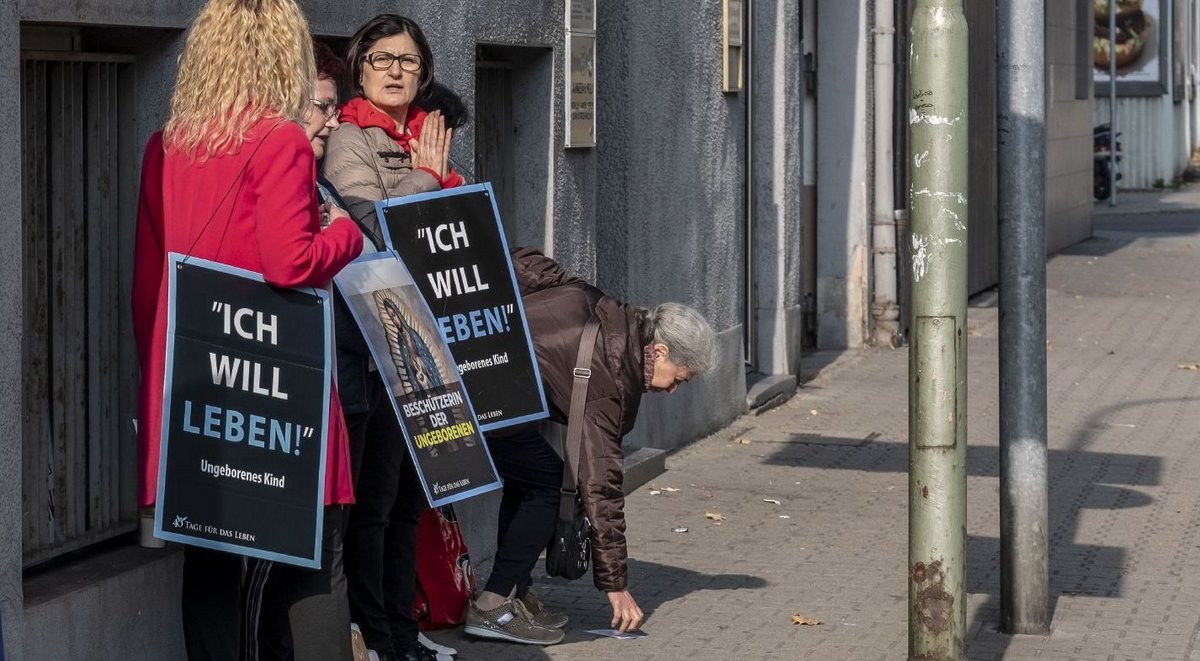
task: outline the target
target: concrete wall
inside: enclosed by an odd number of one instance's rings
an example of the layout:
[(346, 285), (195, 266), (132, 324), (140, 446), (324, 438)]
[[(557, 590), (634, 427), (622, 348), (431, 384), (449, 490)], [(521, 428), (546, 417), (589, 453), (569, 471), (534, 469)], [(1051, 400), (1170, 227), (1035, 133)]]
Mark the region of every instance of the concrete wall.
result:
[(755, 15), (753, 20), (752, 69), (750, 93), (753, 99), (751, 156), (753, 187), (753, 224), (754, 306), (757, 355), (753, 357), (758, 372), (770, 374), (797, 374), (799, 369), (801, 334), (801, 278), (803, 199), (802, 159), (804, 154), (802, 104), (804, 94), (800, 52), (800, 0), (755, 0), (752, 5)]
[(817, 345), (819, 349), (862, 346), (865, 337), (870, 253), (868, 231), (868, 142), (866, 76), (868, 69), (866, 0), (823, 0), (818, 2), (817, 15), (820, 28), (817, 49), (818, 84), (817, 113), (819, 120), (817, 135)]
[(721, 48), (721, 0), (699, 0), (687, 12), (667, 3), (598, 2), (598, 119), (597, 178), (604, 183), (596, 190), (598, 282), (603, 289), (634, 304), (649, 305), (671, 299), (696, 306), (722, 335), (722, 357), (718, 369), (670, 397), (646, 397), (632, 444), (668, 448), (717, 428), (741, 410), (740, 399), (729, 397), (744, 389), (741, 349), (744, 219), (745, 95), (721, 93)]
[[(0, 620), (4, 650), (10, 660), (18, 658), (17, 650), (23, 649), (22, 533), (24, 528), (22, 513), (22, 435), (23, 389), (22, 369), (23, 313), (23, 276), (20, 268), (10, 268), (22, 263), (21, 182), (21, 160), (15, 157), (20, 149), (10, 149), (10, 158), (0, 159), (0, 181), (7, 182), (0, 190), (0, 206), (8, 211), (7, 220), (0, 224), (0, 264), (9, 265), (0, 281), (0, 369), (10, 377), (0, 382)], [(19, 93), (20, 67), (17, 50), (19, 41), (15, 7), (10, 3), (0, 3), (0, 81), (6, 81), (9, 93), (0, 97), (0, 123), (8, 136), (17, 136), (14, 142), (20, 139), (20, 98)]]
[(61, 661), (82, 659), (135, 661), (152, 660), (172, 661), (185, 659), (180, 607), (180, 575), (183, 554), (177, 549), (162, 551), (127, 548), (104, 553), (29, 580), (26, 586), (25, 622), (25, 660), (30, 661)]
[[(1080, 17), (1074, 3), (1064, 2), (1046, 3), (1046, 94), (1047, 98), (1045, 211), (1047, 252), (1055, 252), (1090, 237), (1092, 232), (1092, 195), (1093, 157), (1090, 85), (1079, 85), (1080, 67), (1090, 76), (1091, 60), (1078, 61), (1080, 37), (1090, 38), (1092, 24), (1090, 6), (1085, 16)], [(1081, 25), (1081, 18), (1088, 19)]]

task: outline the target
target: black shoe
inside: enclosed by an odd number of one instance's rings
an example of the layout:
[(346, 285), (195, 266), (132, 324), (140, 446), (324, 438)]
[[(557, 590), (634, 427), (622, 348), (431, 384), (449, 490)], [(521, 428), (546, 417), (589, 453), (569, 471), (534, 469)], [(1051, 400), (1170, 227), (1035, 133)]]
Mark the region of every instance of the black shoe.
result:
[(395, 661), (437, 661), (437, 653), (418, 644), (417, 648), (395, 651), (391, 658)]

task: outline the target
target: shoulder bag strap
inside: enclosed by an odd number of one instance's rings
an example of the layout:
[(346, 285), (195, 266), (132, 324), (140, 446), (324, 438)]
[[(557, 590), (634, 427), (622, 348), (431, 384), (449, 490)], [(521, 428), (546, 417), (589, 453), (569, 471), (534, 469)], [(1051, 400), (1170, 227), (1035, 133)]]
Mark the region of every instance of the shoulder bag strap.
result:
[(578, 351), (576, 365), (573, 371), (573, 384), (566, 439), (564, 447), (564, 465), (559, 516), (560, 520), (568, 521), (573, 520), (575, 512), (574, 499), (578, 491), (577, 480), (581, 451), (584, 414), (591, 371), (590, 367), (600, 326), (599, 319), (593, 314), (584, 328)]

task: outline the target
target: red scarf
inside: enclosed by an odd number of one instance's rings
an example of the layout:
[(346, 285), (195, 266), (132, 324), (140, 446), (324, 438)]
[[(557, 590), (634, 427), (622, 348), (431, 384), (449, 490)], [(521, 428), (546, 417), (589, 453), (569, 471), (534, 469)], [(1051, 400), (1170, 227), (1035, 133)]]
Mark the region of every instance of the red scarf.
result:
[[(406, 118), (404, 132), (398, 131), (395, 120), (361, 96), (354, 98), (342, 105), (339, 121), (353, 124), (361, 129), (380, 128), (399, 145), (403, 151), (410, 152), (409, 141), (414, 138), (419, 139), (422, 126), (428, 113), (423, 109), (415, 105), (410, 105)], [(439, 177), (432, 169), (420, 167), (437, 179), (442, 188), (450, 188), (462, 185), (465, 180), (453, 169), (444, 177)]]

